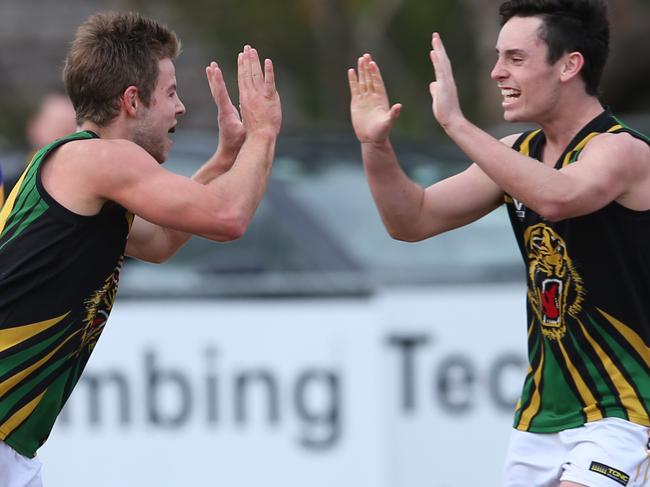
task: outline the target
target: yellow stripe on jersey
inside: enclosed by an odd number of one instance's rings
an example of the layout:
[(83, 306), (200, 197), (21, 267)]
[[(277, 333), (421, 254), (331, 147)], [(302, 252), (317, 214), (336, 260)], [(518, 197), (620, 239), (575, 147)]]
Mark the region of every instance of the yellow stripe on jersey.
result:
[(529, 156), (530, 154), (530, 143), (534, 137), (535, 138), (541, 131), (541, 129), (537, 129), (537, 130), (531, 132), (522, 142), (518, 151), (524, 155)]
[(0, 214), (0, 233), (1, 235), (6, 224), (7, 219), (13, 208), (15, 204), (15, 201), (20, 190), (20, 188), (28, 172), (30, 166), (27, 166), (26, 168), (10, 193), (4, 205), (1, 209)]
[(599, 359), (617, 390), (619, 397), (624, 408), (628, 411), (628, 415), (633, 416), (637, 420), (643, 421), (647, 424), (650, 424), (650, 420), (641, 402), (634, 389), (611, 359), (600, 346), (597, 341), (590, 336), (582, 321), (578, 320), (584, 335), (597, 354)]
[(633, 330), (615, 318), (599, 308), (596, 308), (614, 327), (636, 351), (641, 356), (648, 367), (650, 367), (650, 347), (646, 346), (642, 338)]
[(24, 422), (27, 417), (33, 412), (41, 401), (45, 393), (45, 391), (35, 398), (15, 413), (5, 422), (0, 430), (0, 437), (5, 438)]
[(0, 330), (0, 352), (4, 351), (48, 329), (62, 321), (70, 312), (66, 312), (66, 313), (58, 317), (28, 325), (24, 325)]
[(134, 219), (135, 216), (134, 213), (130, 212), (127, 211), (125, 215), (127, 222), (129, 230), (129, 232), (132, 227), (132, 226)]
[[(535, 320), (531, 321), (528, 327), (527, 336), (529, 341), (534, 329), (534, 321)], [(515, 410), (515, 411), (519, 411), (521, 408), (521, 402), (522, 404), (521, 397), (520, 397), (516, 405)], [(528, 377), (532, 371), (532, 367), (529, 362), (528, 368), (526, 372), (525, 377)]]
[[(530, 143), (533, 138), (541, 131), (541, 129), (537, 129), (526, 136), (520, 145), (519, 152), (524, 155), (529, 156), (530, 150)], [(505, 203), (513, 203), (513, 199), (509, 194), (504, 194), (504, 199)]]
[[(522, 400), (521, 397), (520, 397), (517, 402), (516, 406), (515, 407), (515, 412), (518, 412), (521, 408), (522, 404)], [(529, 365), (526, 372), (525, 377), (528, 377), (532, 371), (532, 367)]]
[(587, 405), (583, 409), (587, 419), (587, 422), (598, 420), (603, 418), (603, 414), (596, 404), (597, 402), (595, 398), (572, 362), (564, 346), (561, 341), (557, 341), (568, 370), (580, 395), (582, 402)]
[(44, 364), (48, 362), (50, 358), (64, 346), (69, 340), (80, 332), (80, 329), (78, 331), (69, 336), (60, 344), (46, 356), (41, 359), (29, 367), (8, 378), (4, 382), (0, 382), (0, 391), (8, 391), (21, 382), (27, 377)]
[(544, 349), (543, 345), (540, 349), (540, 361), (535, 371), (533, 379), (535, 387), (529, 406), (523, 411), (519, 422), (519, 426), (524, 429), (529, 429), (532, 420), (539, 410), (541, 405), (540, 386), (542, 376), (542, 372), (544, 364)]
[[(579, 143), (573, 149), (567, 153), (563, 160), (562, 167), (566, 167), (570, 162), (575, 153), (580, 152), (591, 139), (604, 132), (593, 132), (589, 134)], [(610, 127), (606, 132), (612, 132), (624, 128), (619, 124)]]

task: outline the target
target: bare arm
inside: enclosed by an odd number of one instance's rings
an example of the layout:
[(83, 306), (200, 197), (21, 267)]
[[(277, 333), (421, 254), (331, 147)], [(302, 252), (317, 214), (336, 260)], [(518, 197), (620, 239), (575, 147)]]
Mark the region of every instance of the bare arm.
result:
[(162, 227), (203, 236), (214, 241), (224, 241), (236, 239), (242, 235), (262, 197), (271, 163), (276, 138), (264, 133), (251, 133), (247, 138), (231, 170), (204, 185), (186, 177), (175, 174), (159, 166), (151, 156), (137, 145), (125, 140), (95, 140), (87, 142), (87, 149), (95, 154), (103, 152), (112, 160), (97, 158), (80, 177), (103, 200), (115, 201), (143, 219)]
[[(207, 184), (231, 169), (246, 137), (246, 131), (238, 112), (233, 105), (227, 90), (222, 73), (217, 63), (213, 62), (206, 68), (206, 74), (210, 89), (218, 111), (219, 143), (217, 149), (210, 159), (204, 163), (191, 178), (202, 184)], [(191, 237), (191, 233), (183, 232), (154, 224), (136, 215), (133, 223), (126, 249), (127, 255), (151, 262), (162, 262), (171, 257)]]
[[(270, 60), (266, 60), (263, 73), (255, 50), (247, 47), (238, 57), (238, 82), (243, 123), (246, 130), (246, 137), (231, 169), (203, 185), (166, 171), (142, 157), (144, 151), (138, 156), (113, 158), (128, 161), (129, 166), (121, 171), (110, 171), (124, 175), (111, 178), (100, 178), (105, 184), (97, 181), (100, 195), (107, 199), (117, 201), (144, 219), (161, 226), (203, 236), (215, 240), (232, 240), (242, 235), (259, 203), (266, 187), (281, 121), (280, 102), (275, 86), (273, 68)], [(135, 151), (139, 149), (131, 144), (120, 143), (114, 150)], [(210, 176), (209, 172), (202, 177)]]
[[(248, 46), (238, 58), (238, 80), (242, 118), (246, 133), (245, 139), (230, 169), (227, 156), (219, 153), (198, 172), (194, 180), (170, 172), (161, 167), (154, 158), (138, 145), (122, 139), (93, 139), (63, 146), (44, 167), (42, 175), (44, 185), (50, 194), (65, 207), (79, 214), (95, 215), (106, 201), (115, 201), (140, 217), (129, 249), (132, 256), (153, 260), (162, 260), (167, 252), (173, 251), (187, 239), (187, 234), (197, 234), (216, 241), (232, 240), (242, 235), (259, 204), (267, 184), (281, 121), (280, 101), (275, 86), (272, 63), (267, 60), (262, 71), (256, 51)], [(150, 246), (147, 237), (154, 238)]]
[(434, 184), (425, 189), (411, 180), (401, 168), (389, 140), (389, 132), (400, 113), (401, 105), (397, 104), (390, 107), (385, 87), (376, 63), (366, 54), (359, 59), (357, 73), (352, 68), (348, 72), (351, 95), (351, 113), (354, 130), (361, 143), (364, 166), (372, 194), (386, 228), (393, 238), (409, 241), (417, 241), (469, 223), (481, 217), (501, 204), (503, 193), (499, 187), (488, 178), (479, 167), (473, 165), (463, 172), (445, 180)]
[(484, 172), (504, 190), (547, 219), (554, 221), (591, 213), (615, 200), (633, 209), (644, 210), (650, 208), (650, 151), (647, 145), (626, 134), (602, 134), (593, 138), (582, 152), (578, 161), (558, 170), (523, 155), (501, 143), (465, 119), (460, 108), (450, 63), (439, 35), (433, 34), (431, 57), (437, 79), (430, 88), (433, 99), (433, 111), (437, 120), (456, 144), (481, 167)]
[[(153, 223), (139, 216), (135, 216), (126, 247), (126, 255), (150, 262), (164, 262), (176, 253), (191, 237), (192, 233), (185, 232)], [(225, 172), (227, 167), (233, 164), (236, 154), (229, 157), (218, 150), (211, 159), (201, 166), (191, 179), (201, 184), (207, 184)]]

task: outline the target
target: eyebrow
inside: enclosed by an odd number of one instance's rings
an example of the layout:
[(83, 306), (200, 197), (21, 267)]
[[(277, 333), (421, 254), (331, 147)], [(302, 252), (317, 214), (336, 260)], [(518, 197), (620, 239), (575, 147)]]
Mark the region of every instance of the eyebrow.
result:
[[(526, 51), (522, 49), (518, 49), (514, 48), (516, 49), (507, 49), (503, 51), (503, 55), (507, 57), (518, 56), (522, 56), (526, 55)], [(498, 48), (496, 50), (497, 54), (501, 54)]]

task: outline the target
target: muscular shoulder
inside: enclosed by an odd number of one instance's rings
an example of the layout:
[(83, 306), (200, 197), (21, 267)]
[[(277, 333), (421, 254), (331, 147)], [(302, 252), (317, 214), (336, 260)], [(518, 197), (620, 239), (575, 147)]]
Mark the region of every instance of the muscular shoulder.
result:
[(620, 133), (602, 133), (592, 138), (585, 147), (585, 151), (605, 150), (609, 152), (615, 151), (630, 155), (637, 155), (641, 156), (650, 150), (650, 146), (644, 141), (626, 132)]
[(650, 168), (650, 145), (646, 142), (628, 133), (603, 133), (595, 137), (588, 142), (581, 154), (581, 158), (588, 156), (592, 157), (605, 158), (612, 162), (623, 165), (638, 166), (647, 170)]
[(89, 215), (96, 214), (107, 199), (112, 199), (112, 194), (119, 188), (127, 185), (150, 168), (158, 167), (156, 161), (139, 146), (127, 140), (109, 139), (90, 139), (70, 142), (57, 149), (50, 157), (43, 167), (41, 177), (44, 187), (53, 198), (63, 206), (78, 214)]
[(85, 165), (93, 165), (109, 163), (118, 163), (134, 158), (138, 159), (142, 158), (146, 159), (147, 154), (141, 147), (130, 141), (122, 139), (87, 139), (68, 143), (62, 146), (53, 157), (63, 161), (68, 161), (72, 164), (76, 164), (81, 163)]
[(52, 165), (69, 174), (75, 174), (78, 179), (100, 190), (107, 185), (116, 184), (121, 184), (123, 179), (133, 176), (152, 168), (158, 168), (159, 164), (140, 146), (130, 141), (122, 139), (90, 139), (72, 142), (64, 145), (52, 156), (53, 161)]
[(644, 141), (635, 137), (628, 133), (613, 134), (609, 133), (603, 133), (592, 138), (587, 144), (579, 157), (579, 164), (588, 164), (590, 174), (600, 174), (605, 187), (601, 191), (606, 191), (611, 188), (617, 188), (618, 192), (615, 196), (616, 201), (628, 208), (639, 211), (644, 211), (650, 209), (650, 146)]

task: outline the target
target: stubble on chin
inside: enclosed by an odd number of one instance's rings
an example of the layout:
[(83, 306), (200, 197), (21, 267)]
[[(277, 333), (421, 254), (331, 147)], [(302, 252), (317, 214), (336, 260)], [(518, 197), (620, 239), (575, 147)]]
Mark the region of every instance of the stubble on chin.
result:
[(163, 164), (167, 158), (167, 150), (165, 146), (166, 142), (164, 140), (158, 141), (151, 140), (150, 138), (142, 137), (141, 134), (136, 134), (134, 137), (133, 142), (140, 146), (142, 148), (156, 160), (159, 164)]

